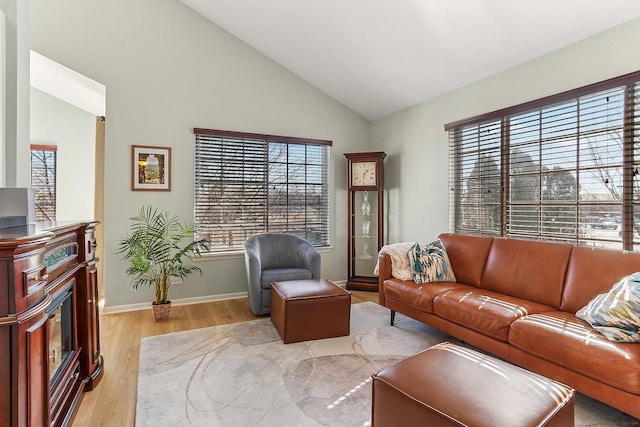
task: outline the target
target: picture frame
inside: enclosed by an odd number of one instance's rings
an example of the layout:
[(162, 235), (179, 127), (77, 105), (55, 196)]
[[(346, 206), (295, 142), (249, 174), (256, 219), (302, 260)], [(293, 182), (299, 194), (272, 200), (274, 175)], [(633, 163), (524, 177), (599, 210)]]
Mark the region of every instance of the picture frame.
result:
[(171, 191), (171, 147), (151, 146), (132, 145), (132, 191)]

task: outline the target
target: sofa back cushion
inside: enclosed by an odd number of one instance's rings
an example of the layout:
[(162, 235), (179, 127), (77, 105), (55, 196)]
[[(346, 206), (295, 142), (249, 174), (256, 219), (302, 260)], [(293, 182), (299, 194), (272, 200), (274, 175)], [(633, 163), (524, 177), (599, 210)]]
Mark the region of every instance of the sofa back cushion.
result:
[(536, 241), (508, 238), (495, 238), (490, 250), (480, 287), (489, 290), (558, 308), (560, 307), (566, 271), (571, 252), (572, 246), (568, 244)]
[(476, 287), (479, 287), (493, 238), (489, 237), (473, 236), (448, 233), (443, 233), (439, 237), (447, 252), (454, 275), (455, 274), (457, 282)]
[(562, 298), (561, 309), (572, 313), (576, 312), (587, 304), (598, 295), (609, 291), (613, 285), (626, 276), (636, 272), (640, 271), (640, 252), (625, 252), (618, 250), (577, 246), (572, 251), (568, 267), (566, 281)]

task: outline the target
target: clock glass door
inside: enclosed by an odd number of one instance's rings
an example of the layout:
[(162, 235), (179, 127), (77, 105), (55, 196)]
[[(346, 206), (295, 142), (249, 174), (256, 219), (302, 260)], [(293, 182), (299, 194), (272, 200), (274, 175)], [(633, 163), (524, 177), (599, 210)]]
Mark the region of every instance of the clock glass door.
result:
[(363, 277), (374, 277), (374, 271), (377, 260), (378, 244), (378, 220), (377, 216), (378, 210), (377, 206), (378, 202), (377, 192), (373, 191), (353, 191), (353, 203), (354, 209), (352, 213), (352, 267), (351, 265), (352, 276)]

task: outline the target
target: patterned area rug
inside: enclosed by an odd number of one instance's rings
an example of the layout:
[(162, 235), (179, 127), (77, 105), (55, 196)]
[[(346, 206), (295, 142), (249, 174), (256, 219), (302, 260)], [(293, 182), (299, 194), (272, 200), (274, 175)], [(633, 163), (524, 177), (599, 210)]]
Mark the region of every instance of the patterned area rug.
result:
[[(352, 305), (350, 336), (284, 345), (269, 318), (252, 321), (144, 338), (141, 342), (136, 419), (136, 426), (297, 426), (370, 426), (371, 374), (392, 362), (416, 353), (442, 341), (457, 341), (447, 335), (402, 315), (397, 315), (394, 327), (389, 326), (389, 311), (373, 302)], [(639, 420), (579, 394), (576, 400), (576, 426), (640, 426)]]

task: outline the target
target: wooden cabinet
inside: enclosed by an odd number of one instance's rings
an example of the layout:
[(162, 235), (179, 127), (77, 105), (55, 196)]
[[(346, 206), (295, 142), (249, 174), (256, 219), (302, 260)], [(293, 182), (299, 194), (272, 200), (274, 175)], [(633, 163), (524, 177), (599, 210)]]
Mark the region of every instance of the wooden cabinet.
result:
[(84, 338), (83, 348), (87, 350), (83, 352), (81, 362), (82, 371), (87, 373), (85, 388), (86, 391), (92, 390), (97, 382), (102, 371), (102, 357), (100, 352), (99, 329), (99, 313), (98, 274), (96, 265), (98, 261), (96, 255), (97, 243), (95, 237), (95, 227), (85, 227), (84, 238), (81, 250), (85, 258), (85, 268), (79, 278), (79, 282), (77, 299), (82, 302), (83, 309), (79, 313), (78, 325), (79, 335)]
[(0, 426), (23, 427), (60, 426), (69, 425), (83, 392), (93, 389), (103, 373), (103, 362), (100, 354), (97, 297), (97, 282), (94, 232), (97, 222), (60, 223), (0, 229), (0, 346), (3, 350), (0, 354)]
[(364, 152), (360, 153), (345, 153), (348, 163), (348, 264), (347, 289), (378, 291), (378, 278), (374, 274), (378, 252), (384, 244), (384, 198), (383, 161), (386, 156), (385, 152)]

